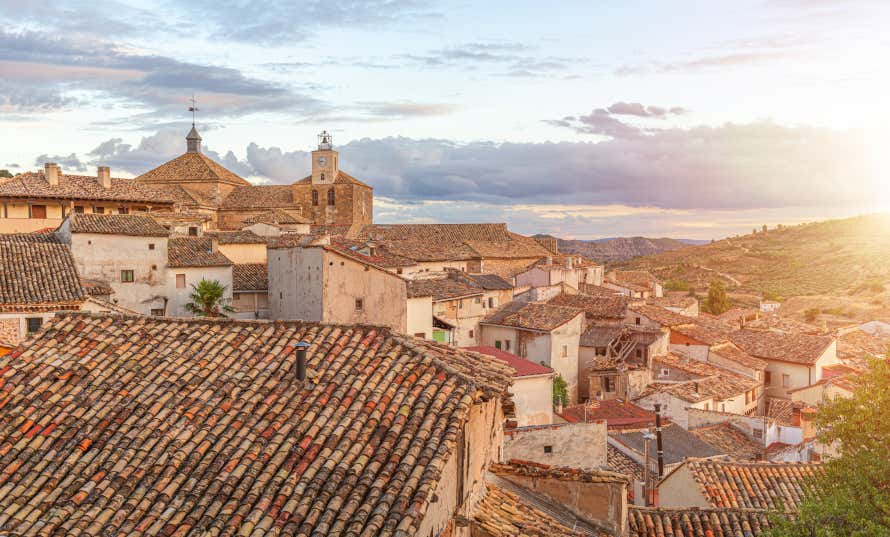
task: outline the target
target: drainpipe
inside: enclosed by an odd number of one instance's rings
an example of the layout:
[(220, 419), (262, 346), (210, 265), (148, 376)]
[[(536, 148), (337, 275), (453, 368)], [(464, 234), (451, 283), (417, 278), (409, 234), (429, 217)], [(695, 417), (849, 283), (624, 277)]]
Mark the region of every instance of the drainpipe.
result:
[(657, 403), (653, 405), (655, 409), (656, 427), (657, 457), (658, 465), (658, 474), (659, 480), (663, 477), (664, 473), (663, 450), (661, 420), (661, 416), (660, 412), (661, 404)]

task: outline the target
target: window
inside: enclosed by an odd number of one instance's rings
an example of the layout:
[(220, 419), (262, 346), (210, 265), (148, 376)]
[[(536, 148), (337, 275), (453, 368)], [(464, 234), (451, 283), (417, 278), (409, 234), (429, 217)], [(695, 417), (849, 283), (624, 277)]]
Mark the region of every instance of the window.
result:
[(640, 317), (636, 317), (635, 319), (635, 323), (636, 325), (640, 325), (641, 323), (641, 319)]
[(475, 299), (475, 303), (477, 304), (481, 303), (481, 297), (476, 297)]
[(496, 340), (495, 343), (495, 348), (498, 349), (502, 349), (502, 341), (500, 340)]
[(552, 454), (553, 450), (552, 445), (545, 445), (543, 449), (545, 454)]
[(397, 274), (403, 274), (403, 269), (401, 268), (397, 268)]
[(126, 283), (130, 283), (134, 282), (134, 271), (132, 270), (121, 270), (121, 282)]
[(635, 352), (635, 357), (638, 358), (642, 358), (642, 349), (636, 349)]
[(725, 412), (725, 403), (721, 403), (721, 412)]
[(463, 309), (463, 302), (464, 301), (460, 300), (458, 302), (458, 307), (459, 309)]
[(605, 347), (597, 347), (596, 346), (595, 351), (596, 356), (606, 356), (607, 352), (607, 348)]
[(311, 194), (312, 200), (312, 205), (314, 206), (318, 206), (319, 204), (319, 200), (318, 191), (313, 189)]
[(603, 382), (604, 380), (604, 388), (607, 393), (611, 393), (615, 391), (616, 379), (613, 377), (604, 377)]
[(661, 368), (659, 374), (660, 372), (660, 376), (665, 377), (671, 376), (670, 375), (670, 369), (666, 368)]
[(150, 310), (151, 316), (164, 316), (164, 309), (154, 309), (154, 308)]
[(494, 299), (493, 297), (489, 297), (488, 300), (488, 306), (489, 308), (493, 308), (494, 306)]
[(505, 340), (505, 350), (509, 351), (511, 347), (511, 341), (509, 340)]
[(705, 402), (703, 409), (707, 411), (708, 410), (710, 410), (710, 404), (709, 402)]
[(474, 339), (474, 330), (469, 330), (468, 337), (472, 339), (473, 337)]
[(198, 236), (198, 228), (193, 226), (188, 228), (188, 235), (191, 236)]
[(118, 214), (129, 214), (129, 209), (126, 207), (120, 207), (118, 210)]
[(327, 203), (330, 207), (335, 205), (335, 193), (333, 188), (331, 188), (327, 193)]
[(105, 208), (101, 206), (94, 206), (93, 209), (93, 213), (96, 214), (104, 214), (105, 210)]
[(764, 375), (764, 384), (767, 385), (771, 385), (771, 372), (765, 370)]
[(181, 289), (181, 288), (185, 288), (186, 282), (185, 274), (176, 274), (176, 288)]
[(30, 205), (31, 213), (31, 218), (40, 219), (46, 219), (46, 205)]
[(562, 355), (563, 357), (567, 357), (568, 355), (568, 347), (567, 345), (563, 345), (562, 348)]
[(37, 332), (41, 329), (43, 323), (43, 319), (39, 317), (34, 317), (32, 318), (26, 318), (26, 324), (27, 334), (29, 335), (33, 334)]
[(149, 243), (148, 245), (148, 249), (150, 250), (154, 250), (155, 248), (155, 244), (153, 243)]
[(790, 375), (786, 374), (782, 374), (782, 387), (786, 388), (791, 386), (790, 385)]
[(355, 301), (355, 311), (363, 311), (363, 299), (361, 298), (356, 298)]
[(753, 436), (758, 439), (762, 439), (763, 437), (763, 431), (762, 429), (754, 428), (752, 432)]
[(81, 214), (85, 213), (84, 212), (84, 207), (79, 205), (75, 205), (77, 206), (74, 206), (74, 213)]

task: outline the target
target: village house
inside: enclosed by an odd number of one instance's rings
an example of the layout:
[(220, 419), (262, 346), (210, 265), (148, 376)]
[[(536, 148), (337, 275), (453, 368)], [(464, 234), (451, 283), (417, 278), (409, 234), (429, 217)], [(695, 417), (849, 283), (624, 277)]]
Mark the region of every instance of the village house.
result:
[(633, 326), (595, 326), (588, 327), (579, 340), (579, 400), (584, 401), (588, 399), (605, 400), (618, 398), (629, 399), (638, 396), (649, 383), (649, 372), (652, 357), (668, 353), (668, 336), (660, 330)]
[[(203, 280), (220, 283), (225, 289), (223, 297), (225, 303), (231, 305), (233, 298), (233, 262), (220, 252), (217, 239), (209, 237), (179, 237), (169, 239), (167, 251), (168, 257), (166, 274), (165, 315), (171, 316), (186, 317), (193, 315), (186, 306), (191, 302), (191, 295), (197, 285)], [(159, 314), (152, 311), (153, 316)]]
[(53, 235), (43, 234), (0, 234), (0, 355), (10, 352), (21, 340), (39, 331), (45, 322), (58, 311), (80, 309), (88, 297), (82, 285), (69, 247)]
[(133, 179), (112, 178), (108, 166), (99, 166), (97, 176), (87, 176), (64, 173), (56, 163), (46, 163), (43, 170), (22, 173), (10, 178), (0, 180), (0, 233), (24, 233), (57, 228), (69, 214), (125, 214), (173, 208), (173, 200), (168, 196), (138, 184)]
[(749, 355), (766, 362), (763, 385), (767, 396), (789, 398), (792, 390), (812, 385), (823, 378), (823, 367), (838, 363), (836, 338), (825, 336), (750, 330), (734, 331), (730, 336), (732, 343)]
[(380, 324), (387, 326), (400, 333), (425, 338), (432, 338), (432, 294), (408, 293), (408, 280), (376, 264), (378, 257), (366, 255), (326, 236), (317, 239), (305, 238), (282, 240), (269, 244), (268, 263), (268, 292), (270, 315), (271, 319), (297, 319), (326, 322)]
[(265, 264), (267, 259), (267, 238), (257, 235), (250, 231), (207, 231), (198, 236), (215, 240), (220, 252), (234, 263), (258, 263)]
[[(357, 533), (370, 536), (385, 535), (471, 537), (470, 521), (487, 493), (486, 472), (502, 455), (504, 416), (500, 404), (513, 372), (500, 361), (399, 335), (381, 327), (304, 323), (134, 317), (65, 313), (53, 319), (47, 337), (30, 339), (0, 361), (0, 397), (8, 424), (0, 432), (0, 445), (20, 446), (8, 452), (1, 473), (4, 491), (0, 498), (3, 530), (20, 536), (59, 532), (76, 522), (86, 535), (171, 532), (185, 535), (196, 532), (258, 534), (301, 532), (306, 534)], [(612, 495), (597, 491), (605, 484), (579, 478), (557, 491), (588, 493), (598, 500), (581, 503), (611, 530), (623, 531), (626, 515), (619, 500), (626, 489), (618, 485)], [(117, 517), (101, 507), (102, 497), (139, 508)], [(38, 466), (53, 460), (53, 480), (34, 480)], [(65, 483), (88, 483), (73, 499)], [(105, 470), (98, 472), (88, 462), (102, 456)], [(157, 476), (134, 487), (133, 475)]]
[[(666, 475), (689, 458), (723, 458), (725, 454), (700, 439), (676, 423), (666, 422), (662, 420), (663, 470)], [(643, 467), (648, 467), (650, 472), (655, 475), (656, 481), (649, 482), (651, 487), (657, 483), (659, 469), (654, 428), (641, 428), (639, 429), (625, 429), (610, 431), (608, 441), (611, 446)], [(649, 445), (649, 462), (647, 466), (645, 458), (647, 441)]]
[(549, 256), (537, 262), (515, 275), (514, 279), (516, 287), (544, 287), (564, 284), (578, 290), (581, 284), (603, 285), (603, 266), (578, 255), (563, 255), (556, 258)]
[(519, 427), (553, 424), (553, 400), (552, 395), (553, 379), (555, 372), (550, 368), (522, 358), (516, 355), (494, 347), (484, 346), (473, 346), (463, 349), (467, 351), (477, 352), (493, 357), (505, 363), (515, 370), (510, 393), (514, 406), (515, 419), (512, 426)]
[(676, 313), (661, 307), (643, 303), (633, 303), (628, 306), (624, 324), (651, 328), (662, 329), (667, 333), (671, 327), (694, 323), (696, 318), (690, 317)]
[(71, 213), (62, 223), (56, 232), (61, 241), (69, 245), (78, 272), (82, 278), (104, 282), (114, 292), (110, 298), (115, 304), (145, 315), (165, 315), (167, 311), (166, 302), (167, 297), (168, 231), (149, 216), (144, 214), (109, 214)]
[(560, 416), (570, 423), (605, 421), (609, 430), (632, 429), (639, 429), (655, 426), (655, 415), (653, 411), (642, 408), (627, 400), (621, 399), (602, 400), (590, 401), (586, 403), (565, 407)]
[(407, 284), (409, 298), (432, 297), (431, 309), (426, 313), (431, 323), (436, 324), (432, 331), (434, 340), (460, 347), (476, 345), (479, 337), (479, 322), (488, 313), (486, 291), (474, 281), (463, 278), (460, 273), (452, 272), (443, 277), (410, 280)]
[(266, 263), (248, 263), (246, 264), (234, 264), (232, 268), (232, 306), (235, 310), (234, 317), (244, 319), (268, 319), (270, 315), (268, 296), (268, 275)]
[(646, 303), (663, 308), (676, 313), (692, 317), (698, 317), (700, 313), (699, 301), (695, 296), (691, 296), (684, 292), (669, 292), (661, 297), (651, 297), (646, 300)]
[(340, 170), (338, 153), (333, 147), (330, 135), (326, 132), (319, 135), (318, 148), (312, 152), (312, 175), (287, 185), (254, 185), (201, 153), (201, 138), (194, 126), (186, 137), (186, 153), (138, 176), (135, 182), (174, 200), (176, 211), (203, 214), (211, 217), (212, 229), (237, 230), (257, 223), (258, 219), (267, 220), (270, 212), (279, 216), (273, 218), (284, 221), (282, 213), (289, 215), (300, 224), (310, 221), (312, 225), (345, 229), (372, 223), (373, 188)]
[(700, 318), (689, 324), (670, 327), (670, 352), (700, 361), (709, 363), (762, 382), (765, 377), (767, 362), (746, 353), (730, 341), (731, 330), (726, 326), (716, 321)]
[(244, 230), (250, 231), (264, 237), (277, 237), (284, 233), (310, 234), (311, 230), (312, 219), (299, 215), (290, 213), (282, 209), (272, 209), (270, 210), (244, 219)]
[(524, 358), (551, 368), (564, 379), (567, 385), (569, 405), (578, 401), (578, 353), (580, 336), (583, 330), (584, 314), (581, 309), (549, 305), (544, 303), (519, 303), (513, 302), (490, 314), (480, 322), (481, 336), (481, 344), (512, 352)]
[(818, 464), (806, 463), (781, 463), (704, 460), (690, 460), (681, 464), (663, 478), (657, 489), (662, 507), (684, 507), (748, 509), (765, 509), (788, 513), (795, 512), (811, 486), (814, 478), (823, 474), (824, 468)]
[(571, 294), (563, 292), (546, 300), (548, 304), (582, 309), (585, 313), (585, 329), (594, 326), (620, 326), (626, 317), (627, 313), (628, 299), (623, 295), (597, 296), (580, 293)]
[(711, 364), (669, 353), (652, 359), (651, 374), (652, 381), (634, 402), (645, 408), (654, 408), (654, 404), (661, 404), (665, 416), (685, 427), (688, 426), (688, 409), (718, 410), (722, 412), (747, 415), (753, 415), (763, 406), (762, 393), (759, 389), (761, 382), (729, 371)]
[(603, 286), (616, 290), (628, 296), (633, 299), (646, 299), (663, 296), (663, 288), (661, 283), (650, 273), (646, 271), (632, 270), (613, 270), (606, 274)]

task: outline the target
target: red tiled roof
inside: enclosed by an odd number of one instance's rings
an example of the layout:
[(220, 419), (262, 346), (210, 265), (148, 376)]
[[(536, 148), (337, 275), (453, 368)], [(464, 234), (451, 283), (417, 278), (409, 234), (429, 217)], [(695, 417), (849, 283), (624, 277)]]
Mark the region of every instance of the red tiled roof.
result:
[(25, 172), (0, 183), (0, 198), (31, 198), (94, 201), (121, 201), (151, 204), (171, 205), (174, 201), (170, 196), (137, 183), (133, 179), (111, 178), (111, 188), (104, 188), (95, 176), (85, 176), (62, 173), (59, 178), (58, 185), (50, 185), (45, 178), (44, 171), (38, 172)]
[(738, 509), (711, 509), (694, 507), (674, 508), (652, 508), (628, 506), (629, 537), (756, 537), (767, 534), (771, 526), (768, 512), (764, 510)]
[[(65, 533), (77, 527), (82, 535), (165, 534), (269, 535), (274, 534), (413, 535), (423, 520), (447, 462), (452, 458), (473, 404), (502, 397), (511, 381), (509, 368), (499, 361), (399, 335), (380, 327), (291, 322), (256, 322), (67, 314), (53, 319), (39, 338), (30, 339), (0, 361), (0, 407), (4, 408), (0, 437), (0, 527), (9, 534)], [(307, 380), (299, 381), (294, 372), (294, 345), (307, 340)]]
[(629, 310), (647, 318), (663, 326), (670, 327), (686, 324), (696, 321), (696, 318), (676, 313), (661, 307), (647, 304), (635, 304), (628, 307)]
[(233, 264), (233, 291), (263, 291), (268, 290), (268, 280), (267, 265), (262, 263), (253, 263), (249, 264)]
[(602, 296), (593, 296), (585, 294), (571, 294), (561, 293), (548, 300), (548, 304), (559, 306), (565, 306), (583, 309), (588, 319), (623, 319), (627, 311), (628, 298), (624, 295)]
[(740, 429), (728, 422), (724, 422), (712, 425), (688, 430), (703, 441), (709, 444), (718, 450), (728, 455), (733, 459), (739, 461), (752, 461), (763, 460), (765, 449), (763, 445), (751, 439)]
[(168, 266), (172, 268), (189, 267), (203, 267), (230, 266), (234, 263), (218, 251), (212, 251), (212, 242), (210, 238), (181, 237), (168, 239)]
[(235, 186), (251, 184), (245, 180), (200, 152), (195, 153), (185, 153), (137, 177), (136, 181), (142, 183), (163, 184), (193, 182), (219, 182)]
[(474, 535), (482, 535), (490, 537), (589, 537), (589, 533), (574, 530), (545, 512), (526, 502), (517, 495), (490, 483), (486, 483), (487, 493), (484, 499), (477, 505), (473, 515)]
[(732, 342), (748, 354), (762, 359), (789, 362), (810, 365), (815, 364), (835, 339), (830, 336), (822, 336), (793, 333), (781, 333), (769, 331), (739, 330), (730, 335)]
[(169, 231), (151, 217), (147, 215), (133, 214), (82, 214), (74, 213), (69, 216), (70, 229), (72, 233), (106, 234), (151, 237), (169, 237)]
[[(600, 420), (606, 420), (608, 429), (635, 428), (647, 427), (655, 424), (655, 413), (629, 402), (617, 399), (588, 402), (586, 412), (587, 422), (592, 422)], [(585, 404), (565, 407), (561, 416), (567, 421), (573, 423), (583, 422), (585, 415)], [(666, 424), (668, 420), (663, 420)]]
[(69, 247), (59, 242), (55, 236), (50, 234), (0, 234), (0, 311), (47, 311), (67, 309), (77, 309), (78, 305), (87, 297), (81, 283)]
[(496, 358), (506, 363), (516, 371), (513, 377), (520, 377), (540, 375), (553, 374), (554, 372), (551, 368), (531, 361), (494, 347), (486, 346), (474, 346), (470, 347), (465, 347), (464, 350), (485, 354)]
[(583, 313), (581, 309), (557, 306), (541, 303), (521, 303), (511, 302), (487, 317), (480, 323), (497, 325), (536, 331), (549, 332), (571, 321)]

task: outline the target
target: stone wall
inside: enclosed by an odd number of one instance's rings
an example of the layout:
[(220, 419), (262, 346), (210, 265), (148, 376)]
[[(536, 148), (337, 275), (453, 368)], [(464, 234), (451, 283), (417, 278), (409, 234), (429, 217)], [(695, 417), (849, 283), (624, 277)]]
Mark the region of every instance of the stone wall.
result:
[(556, 466), (560, 466), (590, 470), (606, 467), (607, 424), (603, 419), (595, 422), (585, 423), (567, 423), (517, 428), (505, 431), (504, 457), (508, 460), (514, 459)]

